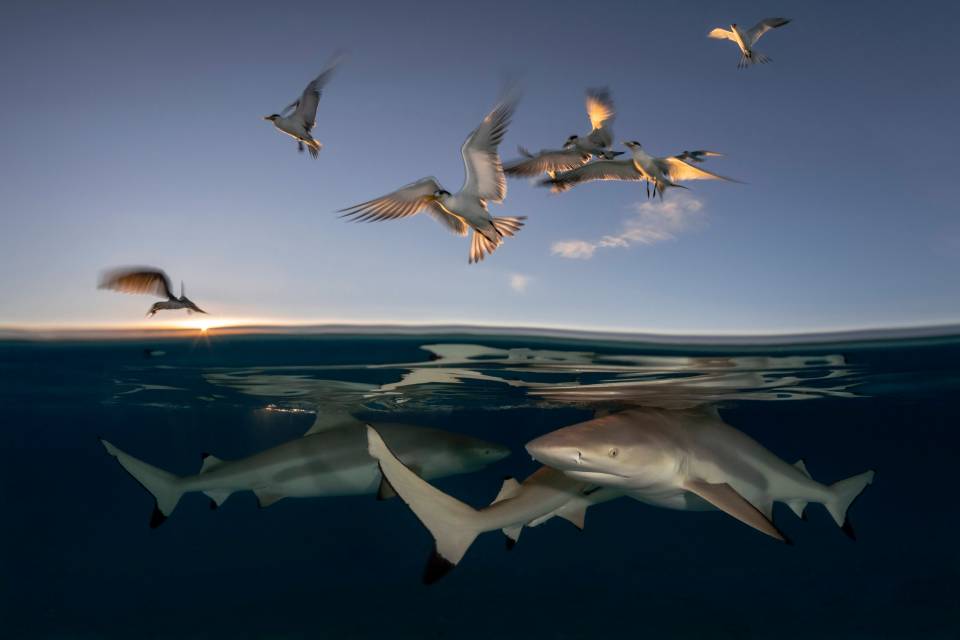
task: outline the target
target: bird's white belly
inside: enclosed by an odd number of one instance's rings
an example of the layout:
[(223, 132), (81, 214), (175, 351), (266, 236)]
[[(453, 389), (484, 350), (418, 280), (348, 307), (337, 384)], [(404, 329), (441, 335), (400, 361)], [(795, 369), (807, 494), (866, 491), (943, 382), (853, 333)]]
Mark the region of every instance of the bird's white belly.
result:
[(298, 140), (306, 140), (310, 138), (309, 134), (300, 126), (288, 120), (282, 119), (276, 121), (275, 125), (279, 130), (292, 137)]

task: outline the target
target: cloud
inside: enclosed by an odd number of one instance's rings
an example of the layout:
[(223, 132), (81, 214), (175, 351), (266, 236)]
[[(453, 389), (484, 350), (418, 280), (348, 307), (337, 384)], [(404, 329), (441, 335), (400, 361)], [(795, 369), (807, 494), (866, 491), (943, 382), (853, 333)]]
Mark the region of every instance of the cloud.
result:
[(565, 258), (576, 259), (590, 259), (598, 246), (596, 244), (581, 240), (568, 240), (554, 243), (551, 248), (551, 253)]
[(524, 293), (531, 281), (531, 277), (526, 275), (518, 274), (511, 274), (509, 282), (512, 289), (518, 293)]
[(551, 248), (551, 254), (570, 259), (591, 259), (598, 248), (625, 248), (635, 244), (648, 245), (674, 239), (677, 235), (703, 224), (705, 215), (703, 202), (686, 193), (680, 193), (664, 201), (650, 201), (633, 203), (632, 207), (634, 214), (625, 222), (621, 231), (617, 234), (604, 236), (597, 241), (569, 240), (554, 243)]

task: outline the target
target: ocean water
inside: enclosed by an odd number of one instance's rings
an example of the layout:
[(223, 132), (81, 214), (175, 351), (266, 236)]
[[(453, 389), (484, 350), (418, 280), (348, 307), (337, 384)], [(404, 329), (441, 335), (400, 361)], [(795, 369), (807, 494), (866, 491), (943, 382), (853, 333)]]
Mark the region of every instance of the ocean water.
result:
[[(5, 638), (918, 638), (960, 638), (960, 518), (955, 498), (960, 455), (960, 340), (948, 338), (784, 346), (672, 346), (601, 340), (488, 335), (215, 335), (182, 338), (0, 342), (0, 635)], [(555, 429), (626, 407), (680, 408), (713, 405), (728, 424), (746, 433), (789, 463), (802, 457), (814, 478), (829, 483), (872, 468), (877, 478), (849, 510), (858, 540), (848, 540), (820, 505), (810, 505), (805, 522), (778, 503), (773, 519), (795, 544), (782, 545), (718, 512), (673, 512), (625, 498), (589, 508), (583, 532), (559, 518), (526, 530), (509, 552), (499, 531), (480, 536), (457, 568), (433, 586), (420, 583), (432, 537), (400, 499), (377, 500), (373, 495), (285, 499), (262, 509), (251, 492), (237, 492), (214, 511), (203, 493), (187, 493), (161, 527), (149, 527), (154, 499), (102, 447), (98, 437), (155, 466), (183, 476), (199, 472), (202, 451), (231, 461), (301, 437), (319, 415), (348, 413), (363, 421), (408, 423), (470, 435), (509, 447), (513, 454), (474, 472), (432, 480), (433, 485), (478, 508), (495, 498), (504, 476), (525, 477), (539, 467), (524, 451), (525, 442)]]

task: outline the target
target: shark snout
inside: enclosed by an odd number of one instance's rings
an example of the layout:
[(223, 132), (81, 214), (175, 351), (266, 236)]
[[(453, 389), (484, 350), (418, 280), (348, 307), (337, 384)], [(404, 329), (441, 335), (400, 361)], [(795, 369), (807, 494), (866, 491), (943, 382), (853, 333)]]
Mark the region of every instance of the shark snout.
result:
[(536, 461), (559, 470), (573, 469), (583, 464), (583, 456), (581, 450), (575, 446), (552, 442), (549, 435), (530, 441), (526, 446), (527, 451)]

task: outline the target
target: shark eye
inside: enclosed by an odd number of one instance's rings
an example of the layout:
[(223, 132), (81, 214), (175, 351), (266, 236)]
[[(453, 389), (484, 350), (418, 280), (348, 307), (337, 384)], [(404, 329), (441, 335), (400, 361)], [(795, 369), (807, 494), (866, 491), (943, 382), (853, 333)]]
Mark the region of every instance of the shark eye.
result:
[(611, 448), (608, 453), (609, 457), (614, 458), (618, 457), (618, 449), (616, 448)]

